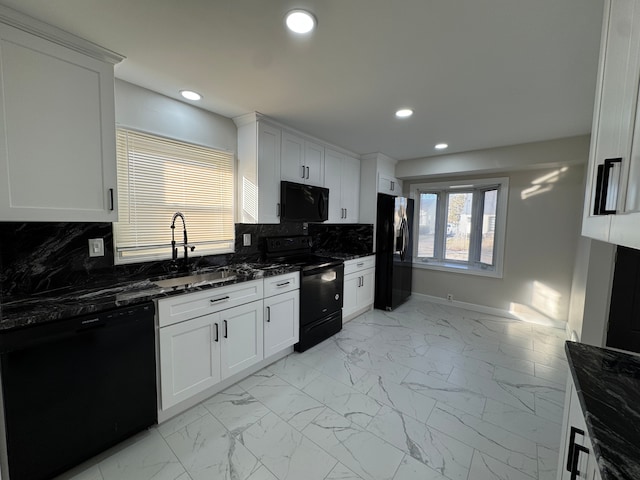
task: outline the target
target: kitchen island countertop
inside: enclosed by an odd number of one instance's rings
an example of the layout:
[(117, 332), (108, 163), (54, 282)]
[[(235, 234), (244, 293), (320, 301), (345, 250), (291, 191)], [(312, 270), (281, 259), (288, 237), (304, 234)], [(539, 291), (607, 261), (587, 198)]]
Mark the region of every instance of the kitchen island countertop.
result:
[(640, 404), (638, 397), (640, 390), (640, 356), (574, 342), (566, 341), (565, 348), (571, 373), (582, 409), (602, 480), (636, 480), (640, 478)]

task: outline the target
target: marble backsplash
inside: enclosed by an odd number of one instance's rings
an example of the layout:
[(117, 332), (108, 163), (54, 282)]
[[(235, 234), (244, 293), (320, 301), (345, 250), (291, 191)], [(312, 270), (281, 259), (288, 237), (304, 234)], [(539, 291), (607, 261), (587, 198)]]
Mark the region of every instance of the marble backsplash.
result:
[[(169, 271), (169, 261), (162, 261), (123, 265), (114, 265), (112, 223), (68, 223), (36, 222), (30, 223), (0, 222), (0, 301), (10, 298), (26, 296), (48, 291), (73, 287), (77, 285), (101, 285), (133, 279), (149, 278)], [(373, 225), (362, 224), (329, 225), (315, 224), (285, 223), (281, 224), (236, 224), (235, 254), (190, 257), (194, 268), (249, 261), (259, 261), (264, 243), (264, 237), (284, 235), (312, 235), (317, 250), (359, 254), (372, 252), (373, 246)], [(88, 242), (92, 238), (104, 238), (105, 257), (89, 257)], [(251, 246), (243, 247), (243, 236), (246, 232), (251, 235)]]

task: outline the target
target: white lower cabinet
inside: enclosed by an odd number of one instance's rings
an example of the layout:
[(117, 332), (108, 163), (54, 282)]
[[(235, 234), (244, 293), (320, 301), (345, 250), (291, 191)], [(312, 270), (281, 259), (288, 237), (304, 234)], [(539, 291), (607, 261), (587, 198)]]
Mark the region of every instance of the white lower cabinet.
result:
[(295, 272), (290, 274), (278, 275), (264, 280), (264, 356), (268, 357), (284, 349), (293, 345), (299, 341), (299, 290), (300, 272)]
[(299, 334), (299, 271), (287, 274), (192, 293), (188, 293), (158, 300), (160, 403), (161, 410), (165, 410), (209, 389), (224, 380), (242, 372), (248, 368), (298, 342)]
[(160, 353), (161, 407), (164, 410), (200, 392), (262, 360), (263, 356), (262, 300), (250, 303), (161, 328), (159, 333)]
[(586, 424), (582, 410), (572, 379), (569, 377), (566, 394), (564, 418), (563, 423), (564, 427), (562, 437), (557, 476), (557, 480), (573, 480), (577, 479), (596, 480), (601, 480), (601, 478), (587, 429)]
[(269, 356), (297, 343), (299, 339), (299, 290), (293, 291), (273, 296), (264, 300), (265, 311), (264, 316), (264, 348), (265, 356)]
[(343, 301), (343, 321), (347, 321), (371, 307), (374, 301), (375, 265), (375, 255), (369, 256), (344, 262), (345, 266)]

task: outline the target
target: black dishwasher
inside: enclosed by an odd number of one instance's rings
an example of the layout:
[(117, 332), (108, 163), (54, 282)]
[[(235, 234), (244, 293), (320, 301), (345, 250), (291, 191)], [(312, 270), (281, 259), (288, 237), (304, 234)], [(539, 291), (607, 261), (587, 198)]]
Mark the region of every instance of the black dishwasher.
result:
[(141, 305), (125, 307), (101, 313), (52, 322), (0, 334), (0, 356), (8, 464), (10, 480), (41, 480), (62, 472), (157, 422), (154, 304), (150, 302)]

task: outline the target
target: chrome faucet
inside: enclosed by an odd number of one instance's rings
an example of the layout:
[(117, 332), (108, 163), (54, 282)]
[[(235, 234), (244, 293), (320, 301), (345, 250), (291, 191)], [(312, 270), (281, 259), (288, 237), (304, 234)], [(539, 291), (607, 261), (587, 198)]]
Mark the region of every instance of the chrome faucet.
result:
[(178, 256), (178, 248), (176, 247), (175, 234), (175, 222), (178, 217), (182, 220), (183, 226), (183, 237), (184, 259), (184, 267), (187, 268), (188, 266), (188, 250), (195, 251), (195, 246), (188, 245), (188, 240), (187, 233), (186, 224), (184, 216), (181, 212), (176, 212), (173, 216), (171, 225), (172, 235), (172, 240), (171, 244), (172, 252), (172, 260), (175, 264)]

